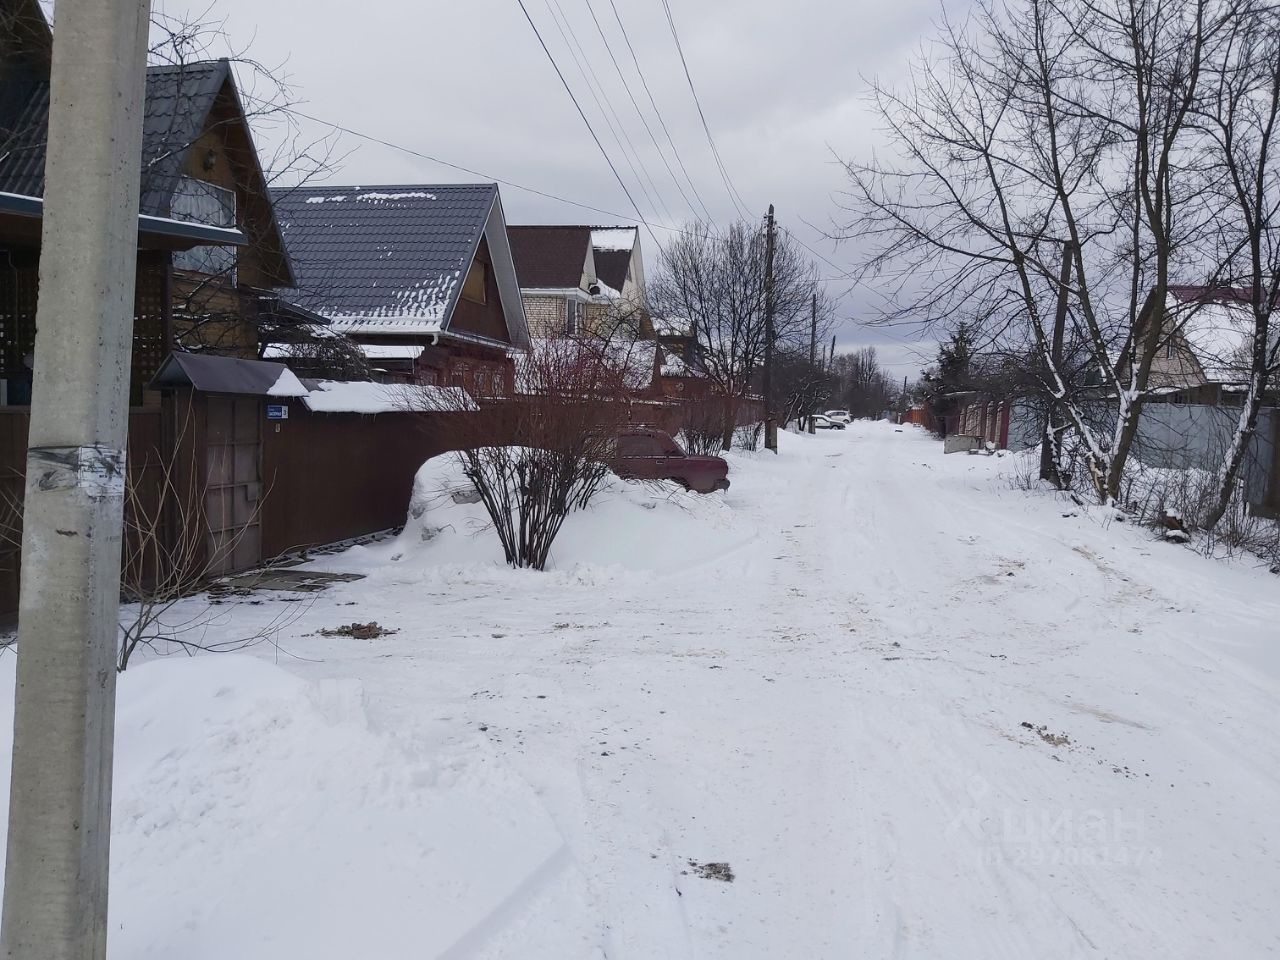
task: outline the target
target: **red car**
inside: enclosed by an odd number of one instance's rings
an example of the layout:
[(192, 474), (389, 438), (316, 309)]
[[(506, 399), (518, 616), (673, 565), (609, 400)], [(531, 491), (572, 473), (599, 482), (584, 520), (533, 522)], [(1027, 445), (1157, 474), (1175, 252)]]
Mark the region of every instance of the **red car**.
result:
[(626, 479), (653, 480), (673, 480), (690, 490), (701, 493), (708, 493), (729, 488), (728, 465), (721, 457), (688, 455), (669, 434), (661, 430), (646, 428), (627, 429), (617, 437), (615, 452), (610, 464), (615, 473)]

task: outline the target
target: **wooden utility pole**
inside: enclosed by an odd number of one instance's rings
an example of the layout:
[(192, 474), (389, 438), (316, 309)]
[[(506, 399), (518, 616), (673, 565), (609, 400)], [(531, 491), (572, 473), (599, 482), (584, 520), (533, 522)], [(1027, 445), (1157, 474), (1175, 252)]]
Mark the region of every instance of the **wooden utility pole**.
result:
[[(816, 379), (818, 370), (817, 363), (816, 331), (817, 325), (817, 300), (816, 292), (811, 295), (811, 329), (809, 362), (810, 366), (808, 375)], [(810, 415), (808, 419), (808, 432), (813, 435), (816, 431), (814, 411), (810, 409)], [(815, 402), (811, 397), (811, 402)], [(815, 389), (817, 385), (815, 381)]]
[[(1068, 287), (1071, 277), (1074, 248), (1070, 240), (1063, 243), (1060, 279), (1052, 337), (1049, 367), (1046, 371), (1046, 379), (1050, 384), (1055, 383), (1055, 373), (1060, 376), (1068, 306)], [(1048, 407), (1043, 440), (1041, 445), (1040, 478), (1060, 485), (1058, 467), (1062, 433), (1061, 405), (1057, 399), (1051, 399)]]
[(33, 385), (26, 471), (12, 771), (0, 955), (9, 960), (102, 960), (106, 950), (112, 759), (126, 434), (136, 263), (148, 0), (69, 0), (59, 3), (53, 42)]
[(775, 307), (774, 272), (775, 226), (774, 205), (769, 205), (766, 224), (765, 302), (765, 330), (763, 387), (765, 410), (765, 448), (777, 453), (777, 426), (773, 390), (774, 345), (775, 333), (774, 313)]

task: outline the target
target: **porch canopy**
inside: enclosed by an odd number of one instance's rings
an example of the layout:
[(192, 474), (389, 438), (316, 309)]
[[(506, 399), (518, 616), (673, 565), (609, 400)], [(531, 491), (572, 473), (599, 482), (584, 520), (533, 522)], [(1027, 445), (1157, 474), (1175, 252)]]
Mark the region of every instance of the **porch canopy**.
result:
[(287, 398), (306, 397), (309, 391), (286, 365), (274, 362), (174, 352), (168, 356), (149, 385), (152, 389), (167, 389), (187, 387), (206, 393), (240, 394)]

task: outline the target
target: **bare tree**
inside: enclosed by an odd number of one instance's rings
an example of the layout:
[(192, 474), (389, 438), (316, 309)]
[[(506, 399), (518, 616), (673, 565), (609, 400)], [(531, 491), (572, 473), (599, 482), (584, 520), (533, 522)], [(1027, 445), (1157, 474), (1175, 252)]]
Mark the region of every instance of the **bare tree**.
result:
[[(655, 276), (649, 284), (649, 298), (657, 314), (688, 321), (698, 342), (702, 369), (723, 399), (722, 448), (729, 450), (740, 405), (753, 390), (765, 355), (765, 310), (766, 278), (765, 237), (757, 225), (738, 222), (718, 236), (701, 225), (691, 226), (661, 251)], [(817, 271), (785, 232), (778, 236), (774, 256), (775, 347), (808, 350), (812, 299), (817, 291)], [(831, 326), (830, 310), (821, 308), (817, 336), (824, 339)]]
[(783, 424), (796, 420), (802, 424), (834, 395), (837, 383), (835, 377), (820, 363), (810, 361), (807, 348), (802, 350), (785, 348), (778, 351), (775, 357), (774, 387), (779, 404), (780, 420)]
[(853, 352), (835, 355), (832, 362), (832, 374), (836, 382), (833, 395), (854, 417), (877, 417), (890, 406), (891, 400), (897, 390), (897, 386), (881, 366), (874, 347), (865, 347)]
[[(1038, 356), (1037, 375), (1080, 439), (1086, 470), (1100, 501), (1114, 502), (1133, 443), (1142, 405), (1148, 398), (1152, 362), (1173, 333), (1163, 318), (1167, 292), (1175, 271), (1219, 272), (1204, 263), (1204, 242), (1218, 211), (1204, 190), (1206, 168), (1192, 119), (1205, 94), (1206, 65), (1222, 54), (1241, 0), (1022, 0), (1005, 5), (985, 0), (965, 23), (945, 22), (941, 37), (919, 62), (904, 93), (877, 84), (874, 101), (891, 137), (893, 152), (888, 158), (847, 164), (853, 220), (845, 234), (871, 238), (863, 277), (879, 276), (894, 283), (896, 306), (884, 319), (912, 316), (931, 324), (959, 314), (979, 326), (989, 341)], [(1054, 344), (1054, 319), (1062, 302), (1070, 331), (1084, 343), (1111, 415), (1101, 427), (1081, 408)]]
[(1243, 366), (1247, 374), (1238, 425), (1218, 467), (1216, 495), (1204, 521), (1207, 528), (1214, 529), (1228, 510), (1244, 460), (1254, 437), (1262, 405), (1280, 370), (1280, 328), (1275, 321), (1280, 304), (1280, 10), (1274, 4), (1247, 2), (1234, 22), (1221, 57), (1208, 69), (1208, 84), (1213, 92), (1194, 118), (1212, 144), (1209, 182), (1217, 186), (1223, 201), (1215, 235), (1226, 294), (1248, 318), (1248, 340)]

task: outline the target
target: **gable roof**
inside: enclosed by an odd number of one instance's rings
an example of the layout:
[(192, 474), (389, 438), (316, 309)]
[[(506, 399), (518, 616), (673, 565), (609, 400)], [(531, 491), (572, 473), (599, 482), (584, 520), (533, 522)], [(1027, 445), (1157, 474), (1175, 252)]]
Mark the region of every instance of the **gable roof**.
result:
[(304, 397), (308, 391), (289, 368), (282, 363), (178, 352), (169, 354), (150, 383), (151, 387), (158, 389), (189, 386), (203, 392), (228, 393), (280, 397)]
[(527, 289), (545, 288), (549, 289), (579, 288), (583, 281), (583, 273), (591, 247), (591, 228), (586, 226), (522, 225), (508, 228), (517, 274), (521, 287)]
[[(143, 215), (169, 217), (172, 199), (180, 177), (187, 150), (198, 137), (224, 84), (230, 79), (230, 68), (226, 59), (175, 66), (156, 66), (148, 68), (143, 122), (142, 173), (139, 210)], [(6, 147), (0, 159), (0, 191), (34, 197), (43, 197), (49, 102), (49, 82), (45, 80), (36, 83), (24, 107), (13, 117), (0, 119), (0, 126), (7, 129)]]
[(465, 277), (483, 237), (487, 239), (512, 344), (526, 346), (528, 338), (496, 184), (361, 186), (272, 189), (272, 196), (298, 280), (293, 299), (332, 320), (335, 328), (350, 333), (427, 334), (447, 332)]
[(1170, 285), (1166, 302), (1166, 315), (1172, 322), (1171, 327), (1179, 332), (1192, 351), (1208, 382), (1230, 384), (1248, 380), (1254, 323), (1249, 291), (1241, 288), (1215, 288), (1200, 286)]
[[(266, 179), (257, 156), (229, 61), (221, 60), (148, 67), (145, 88), (139, 205), (140, 218), (163, 222), (173, 217), (174, 200), (184, 179), (183, 171), (189, 151), (209, 126), (216, 106), (240, 124), (248, 148), (236, 151), (234, 163), (240, 171), (239, 181), (263, 219), (253, 232), (260, 243), (272, 249), (275, 265), (274, 278), (287, 283), (293, 279), (279, 230), (270, 210)], [(20, 197), (43, 199), (50, 97), (47, 67), (28, 66), (18, 71), (20, 81), (5, 77), (11, 96), (0, 97), (0, 192)], [(229, 223), (213, 223), (205, 226), (226, 229)], [(204, 237), (200, 242), (219, 243), (218, 237)], [(170, 232), (190, 233), (172, 224)], [(164, 223), (152, 222), (154, 228), (164, 228)], [(240, 244), (245, 239), (237, 230)]]

